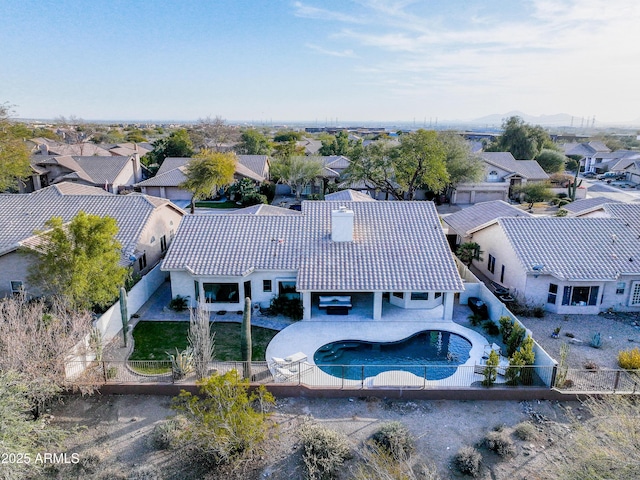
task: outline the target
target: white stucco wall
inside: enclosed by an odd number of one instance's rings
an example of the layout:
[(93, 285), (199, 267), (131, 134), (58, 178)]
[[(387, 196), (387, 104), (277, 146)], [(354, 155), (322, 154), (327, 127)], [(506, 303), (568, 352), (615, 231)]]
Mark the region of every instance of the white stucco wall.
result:
[[(181, 213), (171, 206), (164, 206), (155, 210), (146, 223), (143, 228), (136, 246), (137, 251), (146, 252), (147, 262), (147, 266), (143, 269), (142, 273), (146, 273), (159, 262), (163, 254), (161, 247), (161, 237), (165, 235), (168, 248), (174, 236), (182, 217)], [(135, 272), (139, 272), (139, 265), (137, 261), (133, 264)]]
[(29, 295), (37, 296), (42, 293), (34, 287), (29, 285), (27, 281), (30, 266), (32, 261), (30, 257), (17, 251), (0, 256), (0, 297), (8, 296), (12, 294), (11, 285), (11, 281), (23, 281), (23, 287)]

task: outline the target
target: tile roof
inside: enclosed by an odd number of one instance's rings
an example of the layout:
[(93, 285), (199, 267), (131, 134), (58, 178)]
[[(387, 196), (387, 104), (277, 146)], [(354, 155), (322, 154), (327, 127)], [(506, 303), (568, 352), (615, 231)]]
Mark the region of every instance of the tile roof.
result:
[(187, 167), (183, 166), (157, 174), (155, 176), (134, 185), (137, 187), (148, 187), (153, 186), (176, 187), (187, 179), (184, 171)]
[(33, 235), (35, 231), (42, 230), (49, 219), (55, 216), (62, 217), (65, 222), (69, 221), (80, 211), (102, 216), (110, 216), (116, 219), (119, 229), (117, 238), (123, 247), (123, 257), (130, 255), (134, 250), (143, 228), (154, 210), (160, 205), (171, 205), (170, 201), (138, 194), (118, 195), (84, 191), (71, 192), (71, 187), (55, 185), (27, 194), (0, 194), (0, 211), (4, 212), (0, 218), (0, 255), (19, 248), (20, 243)]
[(640, 203), (620, 203), (610, 202), (604, 205), (605, 212), (614, 218), (618, 218), (619, 219), (636, 231), (636, 232), (640, 237)]
[(301, 215), (302, 212), (291, 209), (279, 207), (271, 205), (263, 204), (259, 204), (248, 207), (235, 210), (227, 213), (233, 215)]
[(616, 200), (610, 199), (606, 197), (592, 197), (594, 198), (582, 199), (566, 204), (562, 208), (568, 211), (573, 216), (578, 216), (586, 214), (604, 207), (605, 204), (610, 203), (620, 203)]
[(443, 217), (443, 221), (446, 223), (461, 236), (468, 236), (474, 231), (494, 223), (501, 217), (531, 217), (531, 214), (507, 203), (501, 200), (480, 202), (447, 216)]
[(499, 223), (527, 273), (535, 273), (534, 266), (542, 267), (537, 271), (542, 274), (549, 274), (563, 280), (615, 280), (622, 274), (640, 274), (640, 241), (636, 232), (622, 221), (616, 218), (580, 218), (535, 217), (531, 218), (500, 218)]
[(237, 155), (238, 162), (264, 179), (268, 174), (268, 157), (265, 155)]
[(116, 156), (72, 156), (64, 155), (54, 156), (50, 155), (48, 156), (36, 156), (32, 157), (31, 162), (40, 166), (51, 166), (56, 165), (61, 166), (70, 171), (70, 173), (64, 174), (55, 179), (54, 182), (63, 181), (65, 178), (70, 179), (79, 179), (97, 185), (107, 183), (112, 184), (116, 178), (130, 161), (130, 157)]
[[(297, 270), (297, 289), (302, 290), (327, 291), (424, 291), (428, 290), (458, 291), (464, 288), (441, 227), (435, 208), (431, 202), (353, 202), (303, 201), (301, 215), (242, 215), (234, 214), (185, 216), (162, 266), (164, 270), (185, 269), (196, 275), (219, 275), (236, 276), (245, 275), (255, 270)], [(332, 242), (331, 237), (331, 210), (337, 210), (342, 205), (354, 211), (354, 242)]]
[(601, 152), (610, 152), (610, 150), (604, 143), (596, 141), (585, 143), (568, 143), (563, 145), (563, 148), (565, 155), (572, 155), (591, 156), (596, 153)]
[(550, 177), (535, 160), (516, 160), (510, 152), (481, 152), (479, 155), (488, 163), (510, 172), (518, 174), (529, 180), (546, 180)]
[(376, 201), (372, 197), (365, 193), (350, 189), (340, 191), (325, 195), (325, 200), (328, 201)]

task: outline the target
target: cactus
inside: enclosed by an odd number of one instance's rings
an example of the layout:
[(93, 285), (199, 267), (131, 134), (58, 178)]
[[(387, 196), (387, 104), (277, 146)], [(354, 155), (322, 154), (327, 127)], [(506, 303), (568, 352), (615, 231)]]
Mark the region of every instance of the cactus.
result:
[(128, 306), (127, 302), (128, 302), (126, 291), (124, 287), (120, 287), (120, 307), (123, 332), (124, 346), (127, 347), (127, 338), (129, 317), (128, 314)]
[(578, 161), (578, 165), (573, 181), (569, 183), (568, 188), (567, 186), (568, 193), (568, 197), (572, 200), (570, 201), (575, 201), (577, 187), (578, 189), (582, 184), (582, 180), (578, 181), (578, 177), (580, 168), (580, 164)]
[(171, 354), (167, 352), (171, 360), (172, 366), (172, 374), (174, 380), (179, 380), (185, 377), (189, 373), (193, 370), (193, 354), (191, 349), (189, 348), (181, 352), (176, 348), (176, 354)]
[(591, 347), (596, 348), (601, 348), (602, 345), (601, 336), (600, 332), (593, 334), (590, 344)]
[(251, 379), (251, 364), (252, 350), (251, 327), (251, 299), (247, 297), (245, 298), (241, 334), (241, 355), (244, 366), (243, 368), (244, 378)]

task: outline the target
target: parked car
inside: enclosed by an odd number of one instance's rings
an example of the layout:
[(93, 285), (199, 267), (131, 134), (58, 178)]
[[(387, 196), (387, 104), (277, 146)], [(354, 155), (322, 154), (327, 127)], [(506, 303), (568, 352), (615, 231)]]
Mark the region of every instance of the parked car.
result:
[(595, 177), (599, 180), (625, 180), (627, 175), (623, 174), (614, 172), (606, 172), (606, 173), (598, 175)]
[(487, 305), (484, 302), (484, 301), (477, 297), (468, 297), (468, 305), (472, 312), (481, 316), (483, 320), (489, 318)]
[(593, 178), (597, 177), (597, 174), (595, 172), (591, 172), (591, 171), (589, 172), (585, 172), (583, 175), (584, 178)]

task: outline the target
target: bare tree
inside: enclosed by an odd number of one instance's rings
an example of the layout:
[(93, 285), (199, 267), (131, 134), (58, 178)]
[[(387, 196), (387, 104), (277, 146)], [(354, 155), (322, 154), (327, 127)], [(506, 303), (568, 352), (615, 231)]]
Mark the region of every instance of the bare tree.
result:
[(25, 297), (12, 297), (0, 300), (0, 371), (11, 371), (20, 372), (21, 377), (27, 384), (28, 395), (34, 406), (34, 413), (37, 417), (39, 407), (63, 390), (74, 386), (73, 381), (66, 376), (66, 363), (74, 354), (77, 345), (82, 345), (91, 330), (91, 315), (86, 312), (81, 313), (69, 311), (60, 303), (47, 304), (42, 300), (26, 301)]
[[(227, 124), (225, 119), (219, 116), (212, 119), (209, 115), (205, 118), (199, 118), (196, 128), (203, 136), (205, 145), (202, 147), (207, 148), (215, 147), (217, 149), (226, 143), (235, 142), (239, 139), (239, 133), (236, 128)], [(213, 145), (209, 145), (210, 141)]]
[(211, 333), (209, 318), (209, 313), (200, 305), (195, 309), (191, 309), (190, 314), (190, 326), (188, 334), (188, 341), (193, 354), (193, 361), (196, 377), (199, 380), (208, 377), (209, 363), (213, 360), (214, 345), (214, 333)]

